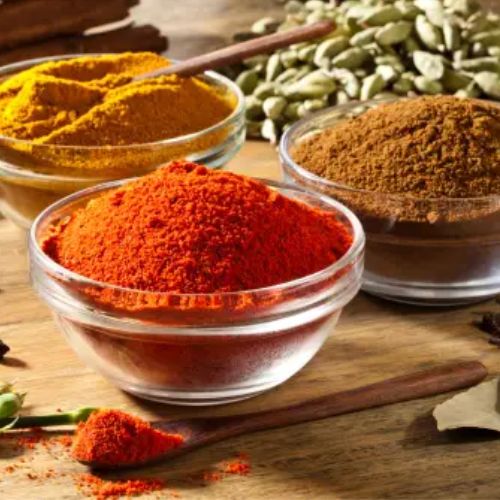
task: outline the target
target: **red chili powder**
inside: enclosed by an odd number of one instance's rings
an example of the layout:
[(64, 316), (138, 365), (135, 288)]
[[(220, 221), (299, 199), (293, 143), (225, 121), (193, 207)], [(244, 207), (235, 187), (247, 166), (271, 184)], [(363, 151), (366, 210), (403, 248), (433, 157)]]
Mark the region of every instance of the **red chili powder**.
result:
[(103, 499), (116, 498), (123, 496), (134, 496), (161, 490), (165, 487), (164, 481), (157, 479), (134, 479), (119, 481), (114, 481), (104, 480), (91, 474), (80, 474), (75, 481), (77, 486), (83, 493), (92, 495), (99, 500)]
[(234, 475), (246, 475), (250, 473), (251, 468), (248, 455), (241, 452), (235, 459), (228, 461), (223, 462), (219, 467), (219, 469), (214, 471), (208, 471), (203, 474), (203, 479), (207, 482), (216, 482), (222, 480), (225, 476), (229, 474)]
[(104, 465), (112, 465), (136, 463), (152, 460), (169, 449), (177, 447), (183, 443), (183, 437), (177, 434), (169, 434), (153, 428), (148, 422), (118, 410), (100, 410), (92, 413), (87, 421), (79, 424), (73, 441), (72, 456), (77, 460), (85, 462), (93, 462)]
[(65, 220), (43, 244), (44, 251), (65, 268), (95, 280), (134, 289), (157, 292), (188, 293), (207, 293), (249, 290), (286, 282), (318, 271), (332, 264), (345, 254), (352, 242), (351, 235), (334, 215), (283, 196), (257, 180), (227, 172), (210, 170), (194, 163), (174, 162), (168, 166), (99, 196)]

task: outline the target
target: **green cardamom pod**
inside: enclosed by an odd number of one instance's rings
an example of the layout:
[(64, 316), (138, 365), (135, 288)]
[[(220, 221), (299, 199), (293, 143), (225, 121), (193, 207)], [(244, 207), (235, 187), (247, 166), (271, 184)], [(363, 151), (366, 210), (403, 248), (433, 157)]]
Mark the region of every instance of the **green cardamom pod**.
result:
[(489, 25), (487, 17), (483, 12), (479, 11), (471, 15), (467, 20), (465, 27), (470, 35), (480, 32), (486, 31)]
[(443, 24), (443, 31), (444, 45), (448, 51), (454, 51), (460, 49), (460, 33), (458, 27), (454, 25), (451, 21), (445, 20)]
[(478, 57), (487, 56), (488, 54), (487, 48), (483, 43), (479, 42), (474, 42), (471, 49), (472, 55)]
[(398, 21), (402, 19), (403, 15), (401, 11), (396, 7), (391, 5), (382, 6), (374, 7), (368, 14), (361, 18), (361, 23), (366, 24), (372, 26), (383, 26), (389, 23)]
[(396, 69), (389, 65), (381, 65), (376, 67), (376, 73), (378, 74), (383, 78), (384, 82), (388, 83), (397, 80), (400, 74)]
[(476, 72), (483, 71), (500, 72), (500, 64), (499, 60), (495, 57), (487, 56), (473, 59), (464, 59), (460, 61), (455, 62), (454, 65), (455, 69), (459, 69), (465, 71)]
[(398, 21), (400, 22), (390, 23), (380, 29), (376, 34), (375, 38), (378, 43), (382, 45), (392, 45), (400, 43), (404, 41), (410, 34), (413, 28), (413, 26), (410, 22), (406, 21)]
[(258, 73), (254, 69), (249, 69), (240, 73), (236, 80), (236, 83), (240, 88), (245, 95), (251, 94), (255, 89), (258, 83), (259, 79)]
[(443, 77), (445, 68), (442, 57), (428, 52), (422, 51), (415, 51), (413, 54), (413, 61), (415, 66), (419, 71), (422, 75), (429, 79), (434, 80), (438, 80)]
[(278, 96), (272, 96), (274, 97), (269, 97), (264, 100), (262, 107), (264, 112), (267, 117), (273, 120), (278, 120), (281, 116), (287, 104), (287, 102), (285, 98)]
[(332, 77), (341, 83), (344, 92), (352, 99), (358, 99), (360, 95), (361, 85), (359, 80), (354, 73), (347, 69), (335, 68), (331, 73)]
[(471, 37), (471, 42), (479, 42), (485, 46), (500, 46), (500, 29), (492, 30), (493, 31), (483, 32), (477, 33)]
[(402, 14), (404, 20), (412, 21), (422, 12), (412, 1), (398, 0), (394, 3), (395, 7), (399, 9)]
[(279, 25), (277, 21), (271, 17), (265, 17), (254, 22), (251, 27), (251, 32), (257, 34), (262, 35), (274, 32)]
[(478, 86), (486, 95), (495, 99), (500, 99), (500, 76), (497, 72), (484, 71), (478, 73), (474, 76), (474, 80)]
[(414, 89), (413, 79), (411, 79), (407, 77), (402, 76), (393, 84), (392, 89), (396, 94), (405, 96)]
[(293, 100), (297, 100), (321, 97), (327, 95), (336, 90), (336, 86), (335, 81), (321, 70), (317, 70), (304, 77), (298, 81), (288, 85), (283, 90), (284, 96)]
[(298, 112), (299, 106), (302, 104), (299, 102), (293, 102), (288, 104), (284, 110), (283, 114), (286, 119), (294, 121), (298, 118)]
[(342, 52), (332, 59), (332, 66), (339, 68), (354, 69), (360, 68), (369, 56), (369, 53), (365, 50), (361, 48), (357, 47), (353, 47)]
[(444, 43), (442, 31), (429, 22), (427, 18), (423, 15), (418, 15), (415, 21), (415, 29), (422, 43), (430, 49), (434, 50), (438, 50), (442, 47), (444, 47)]
[(441, 83), (437, 81), (433, 80), (421, 75), (420, 75), (415, 78), (414, 83), (415, 86), (420, 92), (433, 95), (442, 93), (444, 89)]
[(454, 69), (445, 68), (443, 77), (441, 81), (445, 89), (450, 92), (456, 92), (460, 90), (465, 89), (472, 82), (472, 78), (465, 74), (465, 73), (453, 70)]
[(399, 56), (390, 54), (385, 54), (387, 55), (378, 56), (374, 58), (376, 65), (389, 65), (393, 67), (397, 71), (401, 73), (405, 71), (405, 66), (403, 62)]
[(473, 84), (466, 87), (466, 88), (456, 91), (454, 95), (457, 97), (462, 98), (475, 98), (480, 97), (481, 92), (475, 84), (473, 81)]
[(310, 99), (303, 102), (303, 106), (306, 112), (309, 113), (320, 110), (326, 107), (328, 103), (328, 101), (323, 99)]
[(261, 129), (261, 136), (265, 139), (269, 140), (272, 144), (276, 144), (278, 139), (278, 129), (275, 123), (270, 118), (266, 118), (262, 124)]
[(315, 43), (301, 49), (297, 52), (298, 56), (298, 58), (300, 61), (312, 63), (313, 61), (317, 46)]
[(360, 100), (366, 100), (370, 99), (385, 88), (386, 83), (380, 74), (376, 73), (363, 79), (360, 96)]
[(338, 54), (349, 47), (349, 42), (348, 38), (343, 36), (339, 36), (334, 38), (325, 40), (318, 45), (315, 51), (313, 59), (314, 64), (319, 67), (328, 68), (330, 64), (330, 60)]
[(266, 67), (266, 78), (265, 76), (266, 81), (272, 81), (283, 71), (283, 66), (280, 59), (280, 56), (277, 52), (269, 57)]
[(347, 92), (341, 90), (337, 92), (336, 97), (335, 103), (331, 103), (334, 104), (341, 105), (350, 102), (351, 99)]
[(257, 120), (265, 117), (262, 108), (262, 101), (254, 96), (250, 95), (245, 97), (245, 115), (247, 119), (252, 120)]
[(264, 69), (268, 61), (269, 57), (268, 55), (257, 55), (246, 59), (243, 62), (244, 65), (257, 71), (260, 72)]
[(299, 72), (299, 68), (288, 68), (280, 74), (275, 78), (275, 82), (281, 84), (288, 82), (292, 80), (297, 76)]
[(410, 55), (414, 52), (418, 50), (421, 50), (420, 44), (418, 42), (413, 36), (410, 36), (403, 41), (404, 46), (404, 50)]
[(350, 43), (354, 46), (363, 47), (372, 42), (375, 38), (376, 33), (379, 31), (380, 27), (369, 27), (357, 33), (351, 37)]
[(280, 93), (280, 89), (279, 85), (275, 82), (262, 82), (254, 89), (253, 95), (258, 99), (262, 100)]
[(444, 12), (443, 5), (441, 0), (415, 0), (415, 5), (424, 12), (426, 17), (431, 24), (439, 28), (443, 28), (444, 16)]
[(7, 392), (0, 395), (0, 418), (8, 418), (16, 415), (21, 408), (22, 407), (25, 395), (15, 393)]
[(281, 62), (284, 67), (286, 68), (290, 68), (294, 66), (297, 62), (298, 60), (298, 55), (297, 51), (293, 50), (287, 50), (282, 52), (281, 51), (280, 58)]

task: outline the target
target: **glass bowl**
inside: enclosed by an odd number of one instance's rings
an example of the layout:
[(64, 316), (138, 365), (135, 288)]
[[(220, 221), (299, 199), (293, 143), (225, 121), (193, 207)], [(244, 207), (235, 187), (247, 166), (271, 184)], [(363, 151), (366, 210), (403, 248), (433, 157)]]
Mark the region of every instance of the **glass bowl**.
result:
[[(83, 361), (124, 390), (143, 398), (174, 404), (193, 405), (221, 404), (253, 396), (280, 384), (296, 373), (315, 355), (335, 326), (342, 309), (356, 294), (360, 287), (363, 263), (364, 235), (360, 222), (351, 211), (336, 201), (291, 186), (264, 180), (268, 186), (287, 196), (335, 214), (353, 236), (353, 245), (340, 260), (321, 271), (293, 281), (265, 288), (241, 292), (205, 294), (174, 294), (145, 292), (97, 282), (63, 268), (44, 253), (39, 245), (53, 225), (96, 196), (127, 181), (117, 181), (90, 188), (62, 199), (46, 209), (32, 225), (29, 240), (31, 278), (34, 288), (53, 312), (56, 322), (77, 354)], [(140, 304), (140, 308), (117, 306), (124, 303), (134, 305)]]
[(500, 293), (500, 195), (472, 198), (447, 198), (425, 199), (402, 195), (395, 195), (356, 189), (329, 181), (312, 173), (293, 161), (293, 149), (304, 138), (378, 105), (394, 99), (382, 99), (361, 103), (355, 102), (327, 109), (311, 115), (298, 122), (283, 135), (280, 145), (280, 158), (284, 179), (299, 186), (341, 201), (353, 210), (362, 222), (366, 234), (365, 267), (362, 290), (390, 300), (419, 305), (451, 306), (480, 301)]
[[(23, 228), (28, 228), (39, 213), (50, 204), (63, 197), (80, 190), (109, 180), (126, 178), (144, 174), (171, 160), (183, 158), (214, 168), (220, 167), (232, 158), (243, 145), (245, 137), (244, 99), (239, 87), (227, 78), (210, 70), (199, 77), (211, 85), (222, 95), (235, 105), (233, 112), (221, 122), (199, 132), (155, 142), (122, 146), (77, 146), (36, 144), (28, 140), (19, 140), (0, 135), (0, 212)], [(0, 67), (0, 82), (39, 63), (78, 57), (82, 54), (70, 55), (33, 59)]]

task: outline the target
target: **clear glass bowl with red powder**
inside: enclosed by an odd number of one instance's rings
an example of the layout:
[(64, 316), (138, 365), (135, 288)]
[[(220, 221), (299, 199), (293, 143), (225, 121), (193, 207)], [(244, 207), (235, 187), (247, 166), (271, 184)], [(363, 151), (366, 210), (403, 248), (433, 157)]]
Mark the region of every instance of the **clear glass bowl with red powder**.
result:
[(358, 293), (363, 267), (364, 235), (361, 225), (355, 215), (341, 203), (283, 184), (265, 180), (267, 185), (283, 194), (334, 214), (353, 236), (352, 246), (340, 260), (321, 271), (293, 281), (266, 288), (240, 292), (190, 295), (145, 292), (96, 282), (63, 268), (44, 253), (40, 245), (52, 226), (96, 196), (126, 181), (116, 181), (87, 189), (69, 196), (47, 208), (33, 224), (29, 239), (31, 278), (34, 288), (53, 311), (56, 322), (77, 354), (90, 366), (124, 390), (143, 398), (175, 404), (194, 405), (222, 404), (253, 396), (280, 384), (300, 370), (317, 352), (334, 329), (342, 309)]
[(367, 292), (394, 301), (427, 306), (453, 306), (485, 300), (500, 293), (500, 195), (495, 195), (471, 198), (418, 198), (400, 194), (391, 194), (353, 188), (330, 181), (307, 170), (293, 161), (293, 149), (305, 138), (313, 134), (332, 127), (352, 116), (358, 115), (383, 102), (390, 102), (394, 97), (360, 103), (355, 102), (326, 109), (313, 114), (296, 123), (283, 135), (280, 145), (280, 157), (284, 179), (298, 186), (340, 201), (348, 206), (360, 219), (366, 234), (365, 268), (362, 289)]

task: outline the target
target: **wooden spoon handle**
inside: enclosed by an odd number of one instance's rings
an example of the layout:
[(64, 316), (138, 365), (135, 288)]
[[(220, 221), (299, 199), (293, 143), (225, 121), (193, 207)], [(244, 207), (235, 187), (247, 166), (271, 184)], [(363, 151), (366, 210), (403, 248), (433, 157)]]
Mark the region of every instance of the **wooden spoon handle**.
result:
[(329, 395), (301, 403), (287, 408), (271, 410), (262, 412), (218, 419), (218, 424), (216, 434), (226, 434), (224, 438), (254, 431), (286, 426), (385, 405), (434, 395), (475, 385), (486, 377), (487, 371), (483, 364), (476, 361), (449, 364), (393, 378), (366, 386)]
[(302, 42), (323, 36), (334, 30), (334, 24), (329, 21), (320, 21), (312, 24), (303, 26), (286, 31), (260, 37), (205, 54), (191, 58), (185, 61), (141, 75), (135, 78), (136, 80), (171, 74), (175, 73), (181, 76), (193, 76), (207, 70), (216, 69), (228, 65), (236, 63), (255, 55), (268, 53), (280, 48), (287, 47), (292, 44)]

